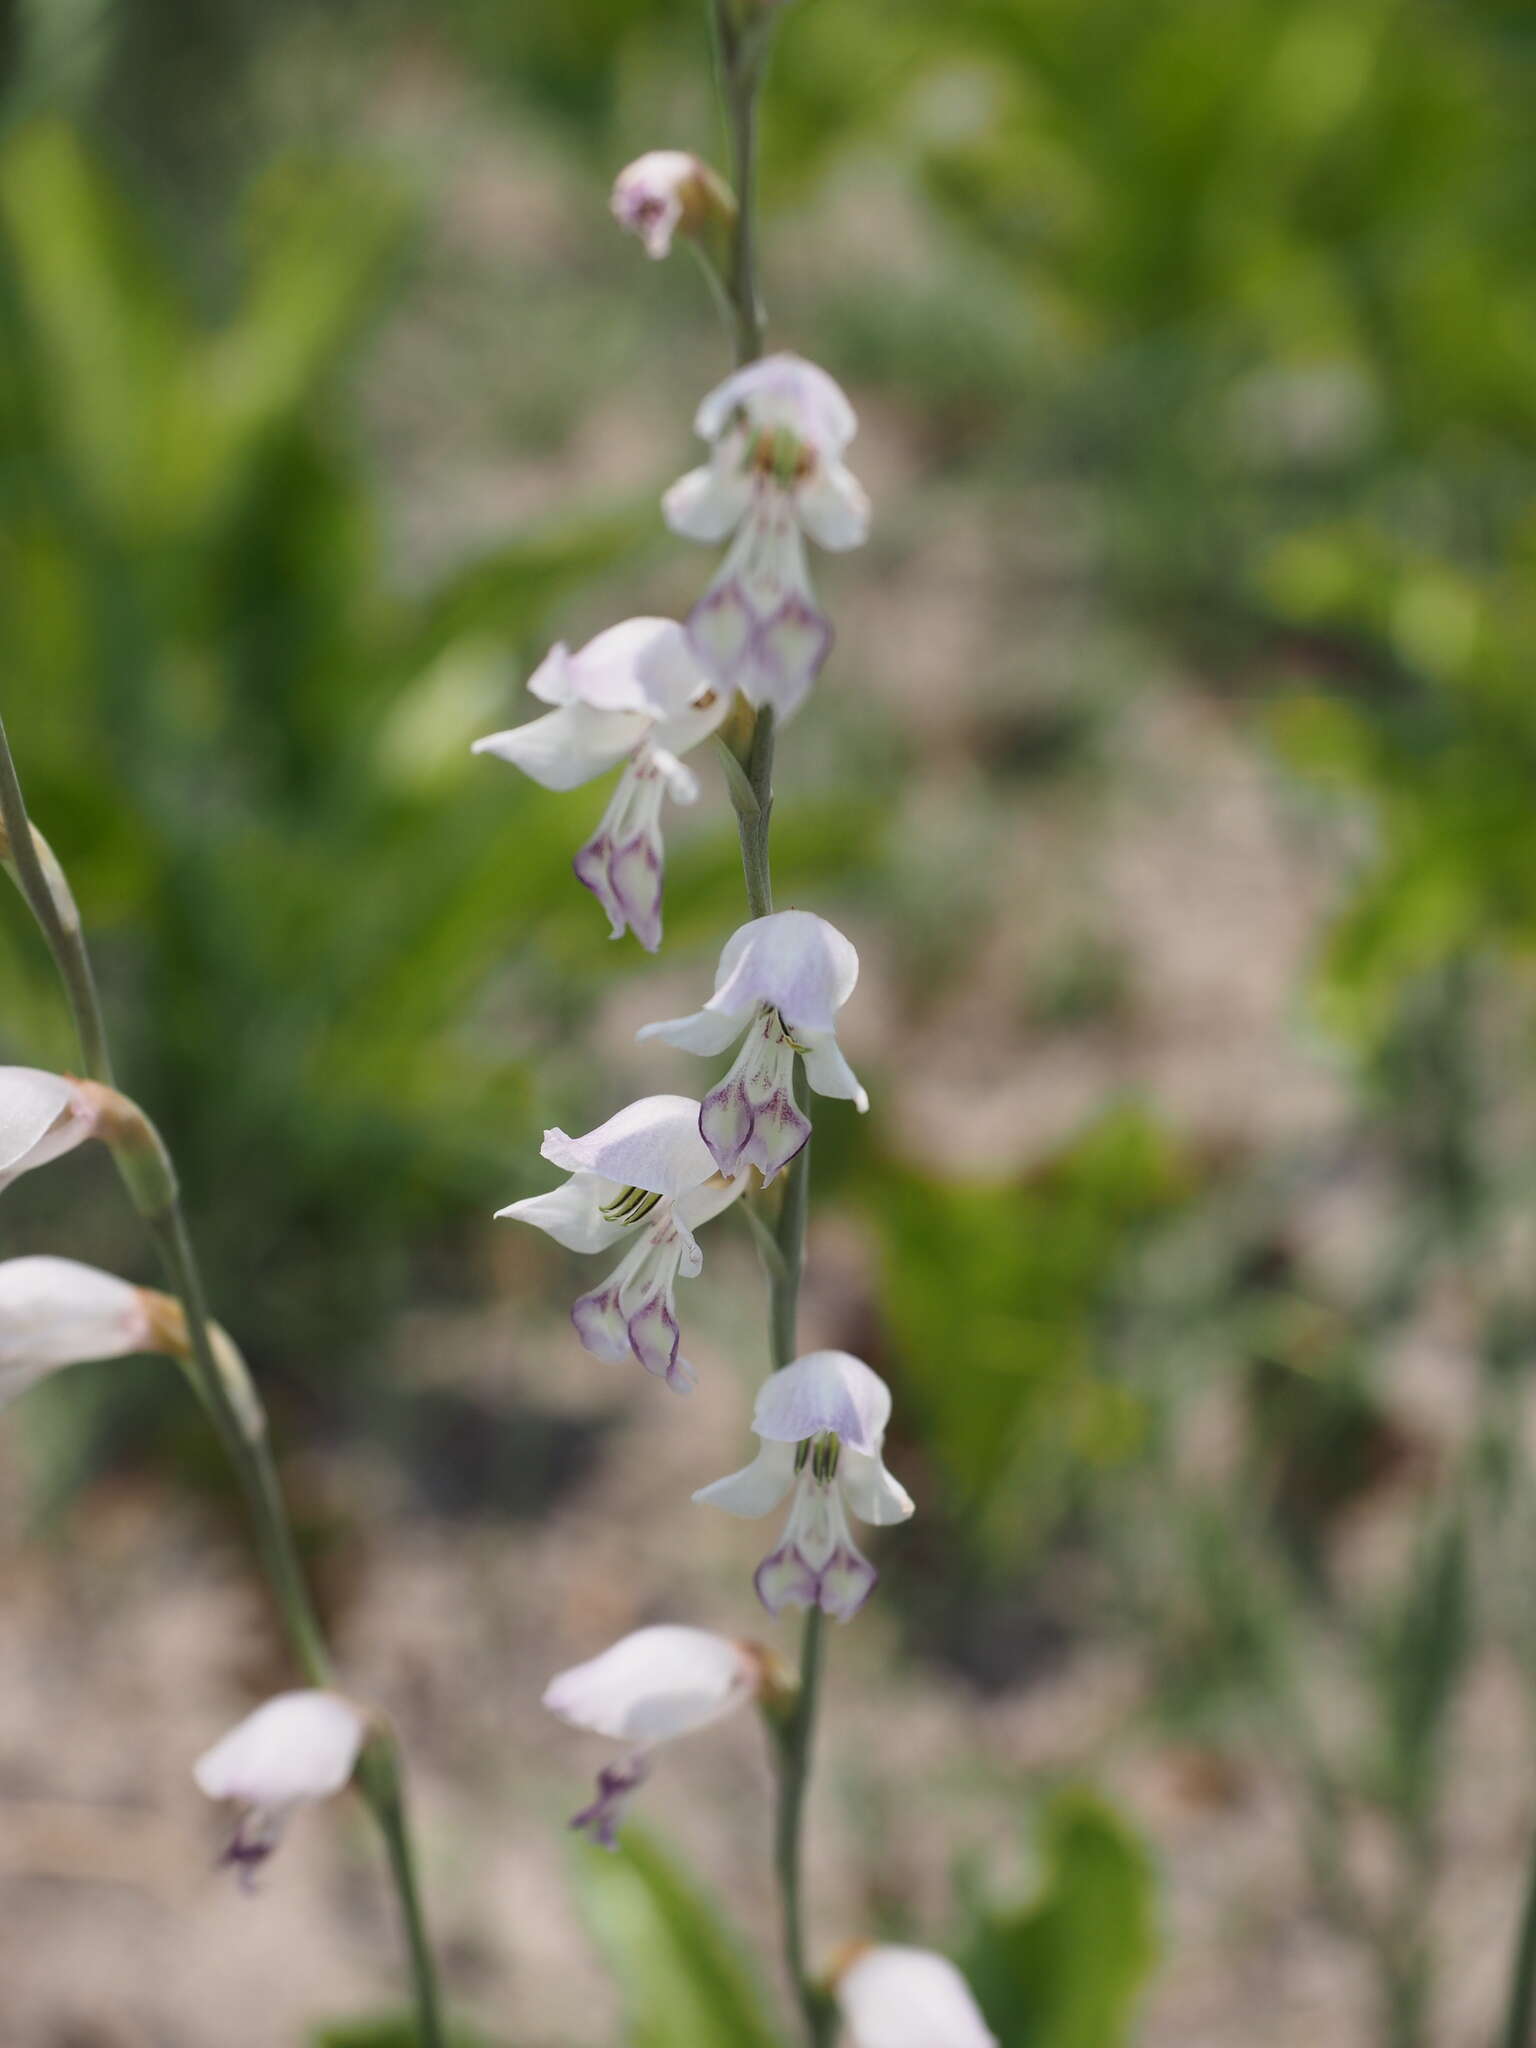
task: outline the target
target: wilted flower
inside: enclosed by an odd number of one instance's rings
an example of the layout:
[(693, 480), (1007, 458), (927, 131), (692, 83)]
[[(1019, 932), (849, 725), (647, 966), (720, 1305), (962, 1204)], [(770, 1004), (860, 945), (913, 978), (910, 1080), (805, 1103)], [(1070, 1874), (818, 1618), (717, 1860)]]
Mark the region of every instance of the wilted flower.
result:
[(718, 175), (698, 157), (688, 152), (663, 150), (646, 153), (619, 173), (612, 191), (611, 210), (618, 223), (638, 236), (651, 259), (667, 257), (677, 232), (701, 236), (713, 228), (729, 227), (737, 213), (735, 199)]
[(742, 1183), (724, 1181), (698, 1131), (700, 1104), (692, 1098), (662, 1094), (635, 1102), (590, 1133), (574, 1139), (559, 1129), (546, 1130), (541, 1156), (570, 1170), (570, 1179), (552, 1192), (513, 1203), (497, 1214), (534, 1224), (569, 1249), (580, 1252), (602, 1251), (630, 1232), (636, 1233), (632, 1247), (599, 1287), (575, 1301), (571, 1317), (584, 1348), (612, 1364), (632, 1357), (679, 1392), (688, 1393), (696, 1381), (692, 1366), (680, 1354), (674, 1287), (678, 1277), (695, 1278), (703, 1263), (693, 1229), (719, 1213), (741, 1192)]
[(662, 502), (667, 523), (679, 534), (708, 543), (736, 536), (715, 578), (687, 621), (692, 643), (713, 679), (726, 693), (738, 689), (755, 705), (771, 704), (782, 719), (797, 709), (824, 662), (832, 640), (831, 625), (814, 600), (805, 559), (804, 534), (830, 550), (850, 550), (866, 538), (870, 508), (863, 490), (840, 458), (856, 431), (856, 418), (842, 390), (826, 373), (794, 354), (767, 357), (733, 374), (704, 400), (695, 419), (696, 432), (713, 446), (710, 461), (673, 484)]
[(177, 1331), (184, 1333), (176, 1303), (86, 1264), (40, 1254), (0, 1262), (0, 1406), (15, 1398), (52, 1371), (73, 1364), (155, 1350), (178, 1350)]
[(0, 1190), (6, 1187), (22, 1173), (56, 1159), (97, 1134), (99, 1110), (85, 1087), (69, 1078), (27, 1067), (0, 1066)]
[(236, 1801), (241, 1809), (234, 1836), (222, 1860), (237, 1867), (246, 1881), (276, 1847), (292, 1811), (301, 1804), (321, 1800), (341, 1790), (350, 1780), (370, 1726), (366, 1713), (344, 1697), (325, 1690), (301, 1690), (282, 1693), (260, 1705), (195, 1762), (193, 1775), (200, 1789), (211, 1799)]
[(911, 1947), (890, 1945), (861, 1948), (835, 1978), (835, 1995), (850, 2037), (850, 2048), (998, 2048), (997, 2038), (988, 2027), (963, 1976), (947, 1959), (933, 1952)]
[(794, 1494), (781, 1545), (764, 1560), (754, 1578), (759, 1597), (773, 1615), (787, 1605), (818, 1606), (835, 1619), (847, 1620), (860, 1610), (878, 1576), (853, 1542), (847, 1519), (849, 1511), (869, 1525), (892, 1525), (911, 1516), (914, 1502), (884, 1467), (881, 1453), (892, 1400), (884, 1381), (862, 1361), (842, 1351), (812, 1352), (770, 1376), (759, 1389), (752, 1426), (763, 1446), (750, 1466), (697, 1492), (693, 1498), (749, 1519), (767, 1515)]
[(593, 838), (574, 856), (574, 872), (608, 912), (613, 938), (631, 928), (642, 945), (654, 952), (660, 944), (664, 853), (660, 821), (664, 794), (685, 805), (698, 797), (697, 779), (678, 757), (708, 736), (724, 717), (729, 700), (713, 690), (677, 621), (642, 616), (602, 632), (574, 654), (562, 643), (554, 647), (528, 683), (530, 693), (556, 708), (524, 725), (479, 739), (473, 750), (506, 759), (549, 790), (569, 791), (624, 761), (625, 767)]
[(639, 1038), (659, 1038), (682, 1049), (703, 1054), (720, 1053), (745, 1031), (741, 1052), (723, 1080), (706, 1095), (701, 1106), (700, 1131), (721, 1171), (731, 1177), (752, 1164), (767, 1182), (804, 1146), (812, 1127), (794, 1100), (793, 1067), (795, 1054), (803, 1056), (807, 1081), (819, 1094), (851, 1100), (863, 1111), (869, 1099), (844, 1059), (836, 1041), (836, 1014), (855, 988), (859, 961), (853, 945), (828, 922), (809, 912), (788, 909), (747, 923), (727, 943), (719, 960), (713, 997), (694, 1015), (642, 1027)]
[(766, 1652), (701, 1629), (669, 1625), (643, 1628), (621, 1639), (600, 1655), (555, 1677), (545, 1690), (542, 1703), (570, 1726), (602, 1734), (631, 1746), (629, 1756), (599, 1772), (597, 1799), (573, 1818), (571, 1825), (607, 1848), (616, 1847), (616, 1829), (628, 1798), (648, 1775), (650, 1753), (657, 1745), (710, 1725), (760, 1693), (766, 1670)]

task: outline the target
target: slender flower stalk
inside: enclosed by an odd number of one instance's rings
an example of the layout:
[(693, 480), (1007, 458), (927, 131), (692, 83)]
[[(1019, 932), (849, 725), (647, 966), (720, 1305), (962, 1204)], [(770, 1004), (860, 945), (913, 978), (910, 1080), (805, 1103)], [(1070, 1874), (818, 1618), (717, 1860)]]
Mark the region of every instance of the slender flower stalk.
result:
[[(237, 1475), (248, 1511), (258, 1555), (294, 1657), (310, 1687), (331, 1689), (332, 1661), (308, 1588), (271, 1451), (265, 1411), (235, 1347), (212, 1319), (172, 1160), (154, 1125), (120, 1097), (124, 1113), (99, 1133), (111, 1147), (123, 1181), (155, 1244), (170, 1289), (185, 1317), (189, 1372)], [(4, 726), (0, 721), (0, 858), (14, 878), (47, 944), (73, 1013), (87, 1080), (109, 1089), (113, 1078), (110, 1048), (87, 943), (64, 873), (31, 822)], [(434, 1960), (426, 1932), (404, 1804), (400, 1755), (393, 1733), (376, 1724), (358, 1761), (356, 1781), (383, 1837), (407, 1939), (421, 2048), (445, 2048)]]
[(1507, 2006), (1497, 2040), (1497, 2048), (1528, 2048), (1536, 2034), (1536, 1838), (1534, 1838), (1518, 1932)]
[[(818, 1605), (807, 1610), (802, 1637), (799, 1688), (781, 1712), (768, 1718), (775, 1737), (778, 1784), (773, 1857), (780, 1899), (785, 1965), (800, 2008), (809, 2048), (829, 2048), (837, 2023), (836, 2005), (809, 1970), (805, 1949), (802, 1876), (805, 1803), (812, 1765), (822, 1670), (824, 1617)], [(729, 134), (737, 210), (728, 283), (734, 315), (735, 362), (738, 370), (760, 359), (766, 324), (756, 258), (757, 109), (769, 28), (769, 10), (757, 8), (755, 21), (746, 20), (738, 0), (712, 0), (720, 89)], [(749, 915), (756, 920), (774, 911), (769, 833), (773, 801), (775, 712), (765, 703), (721, 740), (729, 755), (727, 778), (737, 818)], [(809, 1141), (779, 1175), (781, 1190), (773, 1235), (777, 1258), (768, 1262), (770, 1356), (775, 1370), (784, 1369), (798, 1356), (797, 1314), (805, 1241), (811, 1149)], [(802, 1066), (796, 1066), (794, 1095), (803, 1115), (809, 1099)]]

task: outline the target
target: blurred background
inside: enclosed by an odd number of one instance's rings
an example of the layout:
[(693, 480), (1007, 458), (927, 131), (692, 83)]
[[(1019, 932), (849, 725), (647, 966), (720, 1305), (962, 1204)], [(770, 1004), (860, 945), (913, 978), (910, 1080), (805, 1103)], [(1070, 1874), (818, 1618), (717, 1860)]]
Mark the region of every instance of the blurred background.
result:
[[(811, 1842), (817, 1948), (871, 1930), (945, 1947), (967, 1965), (1006, 2048), (1457, 2048), (1487, 2039), (1502, 1995), (1536, 1804), (1531, 1368), (1536, 1327), (1536, 694), (1536, 307), (1533, 17), (1519, 0), (802, 0), (787, 10), (764, 123), (770, 330), (848, 384), (877, 524), (867, 550), (817, 566), (840, 641), (818, 694), (781, 746), (777, 893), (834, 918), (864, 959), (843, 1037), (875, 1108), (819, 1107), (805, 1337), (865, 1355), (896, 1390), (890, 1458), (921, 1512), (880, 1544), (881, 1595), (834, 1647)], [(580, 1352), (564, 1314), (591, 1269), (491, 1211), (550, 1182), (537, 1141), (704, 1072), (632, 1033), (697, 1005), (743, 899), (724, 790), (672, 818), (665, 952), (613, 944), (568, 866), (604, 795), (548, 796), (468, 744), (532, 709), (521, 684), (550, 640), (693, 602), (710, 559), (662, 532), (656, 497), (696, 456), (690, 415), (728, 356), (691, 264), (651, 265), (605, 216), (612, 173), (653, 145), (720, 151), (702, 7), (676, 0), (10, 0), (0, 11), (0, 696), (34, 811), (65, 860), (92, 929), (123, 1080), (168, 1131), (220, 1308), (269, 1393), (304, 1539), (354, 1693), (390, 1704), (415, 1763), (430, 1893), (465, 2042), (556, 2048), (773, 2043), (772, 1919), (761, 1737), (742, 1720), (665, 1756), (623, 1857), (570, 1852), (561, 1828), (608, 1750), (540, 1713), (544, 1680), (639, 1623), (670, 1618), (782, 1639), (749, 1598), (761, 1529), (700, 1520), (690, 1490), (741, 1462), (760, 1355), (752, 1242), (728, 1216), (682, 1306), (702, 1385), (689, 1406)], [(77, 1369), (8, 1412), (0, 1442), (0, 2037), (23, 2048), (399, 2048), (397, 1950), (371, 1842), (347, 1808), (306, 1816), (253, 1901), (212, 1871), (221, 1826), (189, 1784), (190, 1759), (287, 1672), (215, 1454), (164, 1366)], [(0, 1244), (153, 1275), (106, 1163), (87, 1149), (5, 1197)], [(68, 1023), (19, 903), (0, 900), (0, 1059), (67, 1068)]]

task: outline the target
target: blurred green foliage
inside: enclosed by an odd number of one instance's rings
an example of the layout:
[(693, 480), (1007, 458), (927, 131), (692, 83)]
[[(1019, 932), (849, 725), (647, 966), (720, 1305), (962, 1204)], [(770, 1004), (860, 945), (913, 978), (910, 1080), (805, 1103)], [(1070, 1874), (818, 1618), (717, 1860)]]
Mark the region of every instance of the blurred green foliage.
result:
[(1131, 2037), (1135, 2008), (1157, 1959), (1155, 1880), (1143, 1846), (1109, 1804), (1085, 1788), (1068, 1787), (1053, 1794), (1040, 1815), (1037, 1853), (1040, 1871), (1036, 1893), (1024, 1907), (1005, 1911), (975, 1903), (975, 1923), (962, 1958), (964, 1970), (1000, 2042), (1029, 2048), (1122, 2048)]
[(901, 1424), (935, 1462), (947, 1484), (951, 1510), (985, 1533), (998, 1560), (1016, 1560), (1025, 1537), (1037, 1536), (1057, 1519), (1084, 1464), (1112, 1465), (1132, 1455), (1141, 1437), (1141, 1401), (1136, 1386), (1104, 1373), (1104, 1325), (1132, 1271), (1138, 1244), (1193, 1194), (1191, 1171), (1165, 1133), (1139, 1109), (1122, 1106), (1106, 1112), (1026, 1179), (997, 1185), (944, 1182), (889, 1160), (878, 1161), (868, 1202), (884, 1255), (882, 1299), (892, 1360), (910, 1410)]
[(627, 2048), (751, 2048), (783, 2048), (783, 2035), (768, 2021), (764, 1995), (736, 1938), (704, 1895), (648, 1837), (631, 1827), (611, 1856), (583, 1849), (572, 1859), (575, 1879), (589, 1925), (622, 1992)]

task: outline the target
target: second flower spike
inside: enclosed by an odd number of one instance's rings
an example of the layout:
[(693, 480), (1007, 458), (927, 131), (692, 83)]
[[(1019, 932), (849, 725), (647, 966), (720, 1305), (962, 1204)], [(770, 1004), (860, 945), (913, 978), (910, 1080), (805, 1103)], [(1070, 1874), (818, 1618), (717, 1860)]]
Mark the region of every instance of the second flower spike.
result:
[(638, 1033), (699, 1054), (719, 1054), (745, 1034), (736, 1062), (701, 1104), (699, 1131), (721, 1171), (731, 1177), (754, 1165), (768, 1182), (799, 1152), (811, 1134), (811, 1125), (794, 1100), (793, 1067), (796, 1054), (803, 1057), (807, 1081), (818, 1094), (853, 1101), (861, 1112), (868, 1109), (868, 1097), (842, 1055), (836, 1039), (836, 1016), (857, 985), (858, 956), (851, 942), (825, 920), (809, 912), (788, 909), (747, 923), (726, 944), (717, 969), (714, 993), (700, 1012), (646, 1026)]
[(664, 853), (660, 818), (664, 796), (687, 805), (698, 798), (698, 780), (678, 757), (707, 737), (724, 718), (729, 699), (713, 690), (677, 621), (642, 616), (610, 628), (573, 654), (562, 642), (553, 649), (529, 681), (529, 692), (555, 708), (539, 718), (475, 741), (474, 751), (504, 758), (550, 791), (570, 791), (623, 762), (623, 771), (594, 836), (575, 854), (573, 870), (606, 910), (615, 939), (629, 928), (648, 951), (661, 945)]

